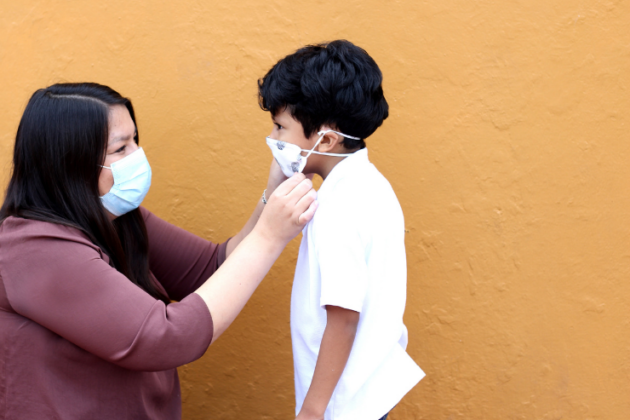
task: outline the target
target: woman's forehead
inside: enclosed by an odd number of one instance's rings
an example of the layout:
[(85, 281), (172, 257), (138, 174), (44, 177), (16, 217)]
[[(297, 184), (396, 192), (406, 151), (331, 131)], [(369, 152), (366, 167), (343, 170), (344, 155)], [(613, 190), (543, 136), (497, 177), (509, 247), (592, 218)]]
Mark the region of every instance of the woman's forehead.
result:
[(126, 107), (122, 105), (115, 105), (110, 107), (109, 114), (109, 134), (108, 143), (114, 143), (120, 141), (128, 140), (134, 137), (136, 132), (136, 127)]

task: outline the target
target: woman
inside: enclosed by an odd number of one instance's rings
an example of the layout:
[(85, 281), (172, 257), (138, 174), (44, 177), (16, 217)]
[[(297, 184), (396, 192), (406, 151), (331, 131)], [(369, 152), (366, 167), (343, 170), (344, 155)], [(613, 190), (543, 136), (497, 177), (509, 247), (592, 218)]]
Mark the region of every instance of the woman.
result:
[(300, 174), (280, 183), (283, 178), (277, 165), (272, 166), (266, 193), (244, 228), (225, 244), (215, 245), (175, 227), (138, 207), (148, 190), (152, 171), (139, 144), (132, 103), (106, 86), (94, 84), (60, 84), (36, 91), (29, 101), (18, 129), (14, 152), (13, 171), (0, 216), (0, 419), (177, 419), (181, 417), (181, 399), (176, 368), (199, 358), (232, 322), (283, 249), (312, 217), (317, 205), (311, 183)]

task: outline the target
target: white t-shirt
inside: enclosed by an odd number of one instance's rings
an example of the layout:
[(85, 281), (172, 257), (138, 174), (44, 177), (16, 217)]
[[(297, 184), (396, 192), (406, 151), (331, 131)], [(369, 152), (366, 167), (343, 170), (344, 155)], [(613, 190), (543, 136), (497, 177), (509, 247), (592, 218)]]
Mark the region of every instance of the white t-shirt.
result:
[(406, 353), (407, 331), (402, 319), (406, 300), (406, 259), (404, 243), (404, 221), (400, 205), (389, 183), (368, 159), (367, 149), (361, 149), (337, 164), (325, 180), (318, 192), (319, 207), (312, 221), (305, 227), (298, 258), (291, 299), (291, 326), (296, 392), (296, 414), (299, 413), (311, 383), (321, 342), (327, 321), (326, 305), (332, 305), (360, 312), (360, 318), (354, 343), (348, 361), (327, 408), (324, 420), (378, 420), (396, 405), (408, 391), (424, 377), (424, 373)]

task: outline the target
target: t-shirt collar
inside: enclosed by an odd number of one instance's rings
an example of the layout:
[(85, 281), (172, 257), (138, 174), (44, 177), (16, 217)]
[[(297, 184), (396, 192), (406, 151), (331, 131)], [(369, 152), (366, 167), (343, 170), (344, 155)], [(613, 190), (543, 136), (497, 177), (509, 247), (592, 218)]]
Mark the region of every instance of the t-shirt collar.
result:
[(338, 163), (331, 171), (324, 182), (331, 181), (344, 176), (346, 173), (355, 171), (361, 166), (369, 162), (368, 156), (368, 152), (367, 148), (363, 148), (353, 153)]

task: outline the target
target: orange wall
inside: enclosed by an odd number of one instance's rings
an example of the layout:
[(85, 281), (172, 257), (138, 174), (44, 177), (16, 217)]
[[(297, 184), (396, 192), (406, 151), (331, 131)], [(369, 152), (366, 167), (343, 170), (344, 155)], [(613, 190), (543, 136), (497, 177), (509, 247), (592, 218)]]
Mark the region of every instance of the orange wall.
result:
[[(135, 101), (141, 139), (154, 170), (154, 184), (145, 204), (158, 215), (204, 237), (222, 241), (240, 228), (263, 190), (271, 155), (264, 141), (271, 127), (268, 115), (257, 107), (256, 82), (276, 60), (307, 43), (346, 37), (366, 49), (381, 65), (391, 116), (368, 142), (372, 160), (391, 182), (406, 213), (409, 275), (406, 320), (410, 333), (409, 352), (428, 375), (393, 412), (391, 419), (585, 419), (624, 420), (630, 418), (630, 63), (630, 3), (617, 0), (442, 1), (348, 1), (242, 0), (226, 2), (183, 0), (176, 2), (0, 0), (0, 182), (6, 186), (14, 133), (28, 97), (35, 89), (60, 81), (95, 81), (109, 85)], [(292, 367), (289, 328), (289, 298), (298, 240), (290, 245), (233, 326), (200, 360), (181, 369), (185, 419), (290, 419), (293, 411)]]

